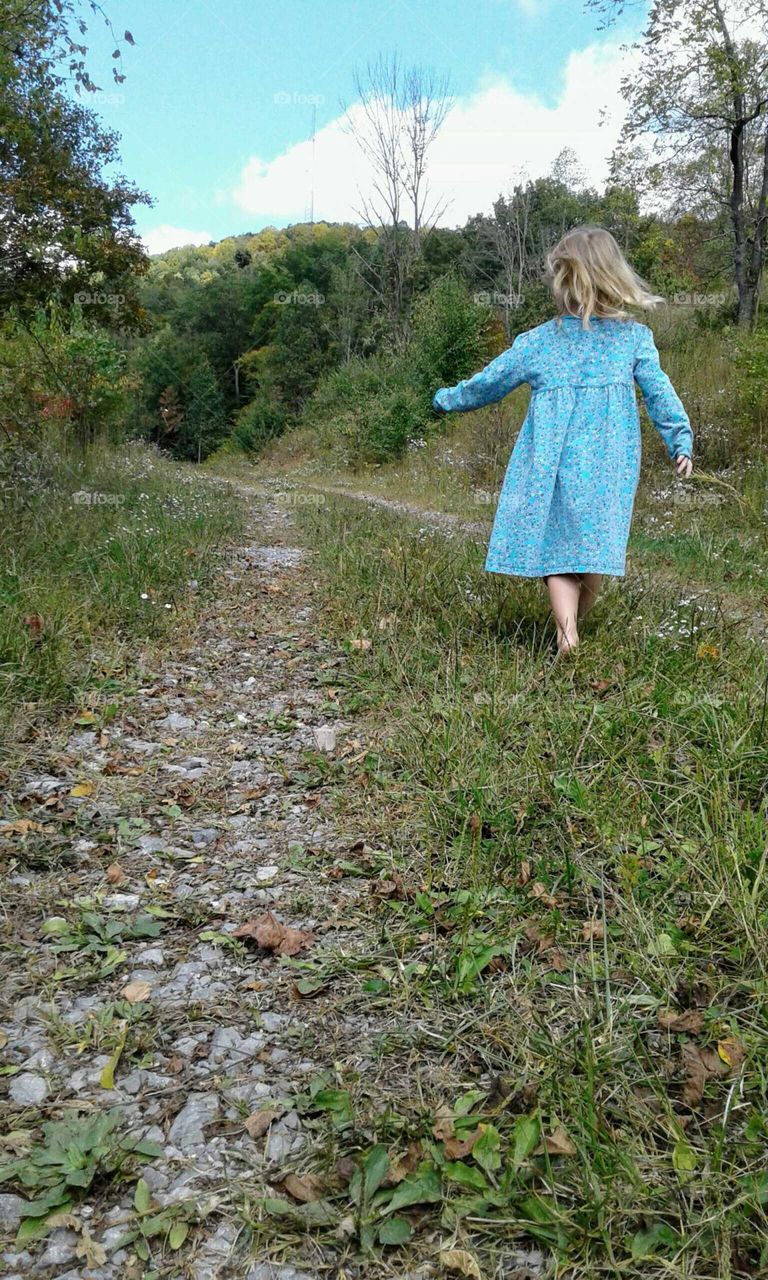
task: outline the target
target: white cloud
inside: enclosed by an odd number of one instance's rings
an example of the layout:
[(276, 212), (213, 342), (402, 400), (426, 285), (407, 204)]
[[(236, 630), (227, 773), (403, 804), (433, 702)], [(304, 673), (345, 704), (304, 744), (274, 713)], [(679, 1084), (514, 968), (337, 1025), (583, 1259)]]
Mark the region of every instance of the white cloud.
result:
[[(441, 225), (461, 225), (471, 213), (489, 211), (499, 194), (508, 190), (523, 169), (533, 178), (548, 172), (555, 157), (565, 147), (573, 148), (590, 182), (601, 187), (608, 175), (608, 158), (617, 140), (624, 113), (618, 83), (630, 63), (618, 44), (606, 42), (570, 53), (565, 69), (562, 91), (555, 106), (544, 105), (535, 95), (521, 93), (506, 77), (485, 78), (475, 93), (454, 103), (431, 153), (430, 186), (433, 199), (448, 203)], [(317, 133), (313, 166), (311, 142), (296, 144), (270, 162), (252, 156), (243, 169), (238, 187), (228, 195), (261, 225), (306, 219), (314, 170), (314, 215), (316, 220), (358, 221), (359, 193), (370, 191), (372, 178), (369, 167), (339, 117)]]
[(166, 224), (162, 224), (143, 235), (143, 242), (150, 254), (160, 254), (170, 249), (190, 245), (208, 244), (214, 237), (207, 231), (193, 231)]

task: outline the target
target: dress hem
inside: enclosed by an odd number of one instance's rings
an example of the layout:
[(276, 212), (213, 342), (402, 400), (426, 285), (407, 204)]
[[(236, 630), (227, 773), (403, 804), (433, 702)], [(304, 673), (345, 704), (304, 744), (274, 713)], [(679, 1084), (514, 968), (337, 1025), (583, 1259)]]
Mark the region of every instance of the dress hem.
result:
[(486, 564), (483, 569), (487, 572), (511, 576), (518, 576), (528, 578), (543, 578), (549, 576), (572, 574), (597, 574), (608, 576), (625, 577), (626, 567), (619, 568), (613, 567), (611, 568), (589, 564), (549, 567), (539, 569), (504, 567), (493, 567)]

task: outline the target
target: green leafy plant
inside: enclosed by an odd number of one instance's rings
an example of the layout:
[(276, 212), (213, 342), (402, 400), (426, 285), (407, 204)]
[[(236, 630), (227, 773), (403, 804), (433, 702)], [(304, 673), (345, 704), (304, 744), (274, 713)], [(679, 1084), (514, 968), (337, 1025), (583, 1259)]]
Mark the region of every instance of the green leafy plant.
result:
[(118, 1248), (133, 1247), (138, 1258), (145, 1262), (150, 1260), (153, 1241), (161, 1239), (163, 1244), (173, 1251), (180, 1249), (187, 1238), (191, 1225), (199, 1219), (199, 1213), (193, 1201), (187, 1201), (171, 1204), (160, 1210), (153, 1209), (150, 1189), (144, 1178), (138, 1178), (134, 1195), (135, 1221), (119, 1242)]
[(84, 910), (76, 920), (72, 921), (60, 916), (51, 917), (43, 923), (42, 934), (51, 940), (57, 952), (76, 953), (85, 958), (90, 957), (96, 962), (90, 966), (58, 970), (55, 975), (60, 980), (72, 976), (103, 977), (114, 971), (128, 956), (120, 944), (130, 940), (157, 937), (162, 926), (150, 915), (139, 915), (132, 919), (110, 919), (90, 910)]
[(162, 1153), (158, 1144), (120, 1132), (121, 1114), (115, 1109), (89, 1118), (50, 1122), (43, 1125), (43, 1139), (18, 1159), (0, 1168), (0, 1182), (14, 1182), (21, 1189), (35, 1192), (35, 1198), (26, 1203), (16, 1240), (19, 1245), (42, 1236), (54, 1225), (56, 1216), (66, 1212), (91, 1186), (96, 1179), (125, 1176), (137, 1161), (156, 1158)]

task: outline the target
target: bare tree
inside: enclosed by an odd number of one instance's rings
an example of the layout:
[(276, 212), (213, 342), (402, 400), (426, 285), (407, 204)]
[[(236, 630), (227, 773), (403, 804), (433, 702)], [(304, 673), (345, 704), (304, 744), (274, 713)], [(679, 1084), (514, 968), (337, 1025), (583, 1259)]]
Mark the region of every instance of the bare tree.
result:
[[(615, 163), (622, 164), (622, 151), (650, 138), (650, 157), (637, 175), (648, 188), (666, 196), (678, 211), (695, 209), (712, 217), (723, 211), (730, 222), (732, 275), (738, 298), (738, 324), (749, 327), (754, 322), (768, 246), (768, 0), (653, 0), (645, 31), (634, 47), (640, 55), (640, 71), (625, 76), (621, 88), (629, 109)], [(588, 0), (591, 7), (602, 13), (610, 24), (627, 6), (624, 0)], [(637, 172), (638, 151), (628, 152)]]
[[(355, 72), (356, 105), (346, 110), (346, 126), (370, 164), (372, 181), (370, 193), (360, 193), (360, 208), (356, 211), (364, 224), (377, 231), (382, 256), (375, 290), (387, 309), (396, 341), (407, 337), (409, 288), (414, 266), (422, 252), (424, 236), (436, 224), (446, 207), (444, 203), (432, 202), (428, 177), (428, 155), (450, 106), (448, 79), (420, 66), (403, 67), (397, 53), (368, 64), (364, 73)], [(370, 280), (371, 263), (365, 262), (366, 276)]]

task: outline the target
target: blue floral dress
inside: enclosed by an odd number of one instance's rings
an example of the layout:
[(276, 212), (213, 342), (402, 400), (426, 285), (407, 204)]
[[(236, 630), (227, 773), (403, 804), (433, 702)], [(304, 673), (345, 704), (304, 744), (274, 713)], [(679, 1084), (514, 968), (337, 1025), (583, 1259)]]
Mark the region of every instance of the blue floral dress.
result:
[(500, 400), (518, 385), (529, 382), (532, 391), (528, 409), (506, 470), (485, 562), (486, 571), (531, 577), (562, 573), (600, 573), (622, 577), (640, 465), (640, 425), (635, 383), (640, 387), (650, 418), (661, 435), (671, 458), (692, 453), (692, 432), (686, 412), (661, 364), (651, 328), (632, 319), (592, 319), (586, 331), (579, 317), (563, 315), (517, 336), (511, 346), (472, 378), (435, 392), (434, 409), (465, 412)]

